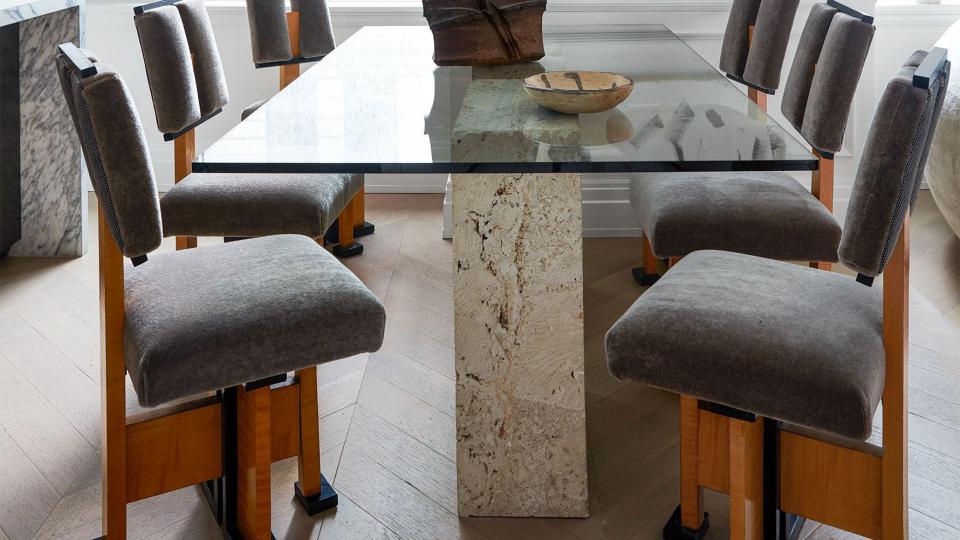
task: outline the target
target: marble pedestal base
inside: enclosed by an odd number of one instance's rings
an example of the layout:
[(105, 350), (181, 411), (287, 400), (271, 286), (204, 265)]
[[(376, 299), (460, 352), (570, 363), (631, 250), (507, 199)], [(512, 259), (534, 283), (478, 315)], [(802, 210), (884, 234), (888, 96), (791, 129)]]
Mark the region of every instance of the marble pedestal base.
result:
[[(81, 256), (87, 249), (85, 234), (87, 198), (81, 182), (81, 156), (78, 139), (61, 89), (54, 62), (57, 44), (68, 42), (81, 43), (81, 7), (74, 0), (63, 0), (64, 5), (71, 6), (3, 26), (2, 71), (0, 76), (0, 108), (3, 121), (0, 125), (0, 190), (4, 198), (0, 256), (9, 248), (10, 256)], [(15, 216), (10, 220), (9, 211), (20, 212), (18, 230)]]
[(588, 513), (584, 381), (581, 178), (578, 174), (470, 174), (453, 176), (453, 208), (455, 259), (455, 313), (457, 456), (459, 515), (465, 516), (586, 517)]

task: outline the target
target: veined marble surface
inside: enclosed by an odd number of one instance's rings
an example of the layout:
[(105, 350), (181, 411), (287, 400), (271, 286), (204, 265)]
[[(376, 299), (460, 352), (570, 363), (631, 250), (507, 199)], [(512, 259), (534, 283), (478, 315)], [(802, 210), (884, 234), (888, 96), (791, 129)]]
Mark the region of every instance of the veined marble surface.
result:
[(20, 22), (70, 8), (83, 6), (84, 0), (0, 0), (0, 26), (4, 26)]
[(78, 139), (56, 73), (54, 60), (57, 43), (80, 41), (80, 19), (78, 6), (22, 21), (20, 25), (20, 81), (21, 237), (10, 249), (10, 256), (81, 256), (86, 250), (85, 220), (87, 199), (83, 192), (81, 177), (81, 156)]
[(584, 374), (581, 182), (580, 174), (453, 175), (453, 202), (455, 258), (455, 334), (458, 502), (460, 516), (588, 517)]

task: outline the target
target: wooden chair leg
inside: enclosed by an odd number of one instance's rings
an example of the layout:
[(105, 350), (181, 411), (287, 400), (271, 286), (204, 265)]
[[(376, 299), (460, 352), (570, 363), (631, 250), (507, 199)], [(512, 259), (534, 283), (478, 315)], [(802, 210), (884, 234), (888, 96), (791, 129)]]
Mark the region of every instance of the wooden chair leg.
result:
[(882, 503), (882, 531), (885, 540), (906, 538), (908, 533), (907, 507), (908, 497), (907, 466), (908, 429), (907, 388), (909, 333), (909, 237), (910, 217), (908, 211), (900, 236), (883, 274), (883, 314), (884, 342), (886, 353), (886, 376), (882, 398), (883, 412)]
[(338, 217), (338, 245), (334, 247), (333, 251), (334, 255), (341, 258), (350, 257), (363, 253), (363, 245), (354, 240), (354, 227), (356, 223), (354, 211), (354, 206), (355, 196), (346, 206)]
[(102, 532), (105, 538), (122, 539), (126, 537), (126, 466), (125, 367), (123, 355), (124, 297), (123, 256), (110, 234), (102, 207), (99, 211), (99, 237), (101, 344), (101, 385), (103, 425), (102, 438)]
[(357, 237), (365, 236), (375, 233), (375, 225), (366, 222), (365, 217), (365, 188), (362, 184), (359, 191), (352, 201), (354, 208), (354, 235)]
[[(819, 151), (813, 151), (819, 161), (818, 170), (812, 172), (812, 179), (811, 192), (832, 214), (834, 202), (834, 184), (835, 164), (833, 159), (823, 156)], [(832, 264), (828, 262), (810, 262), (811, 267), (827, 271), (831, 270)]]
[(310, 367), (297, 372), (296, 376), (299, 383), (299, 440), (298, 463), (298, 481), (295, 486), (297, 499), (309, 515), (314, 515), (336, 506), (338, 502), (337, 494), (322, 475), (320, 457), (318, 405), (317, 400), (317, 382), (316, 367)]
[(659, 278), (660, 263), (653, 252), (648, 237), (644, 233), (642, 236), (642, 266), (633, 269), (633, 275), (635, 280), (642, 286), (649, 286), (654, 284)]
[(751, 422), (737, 419), (730, 419), (729, 435), (730, 449), (730, 538), (757, 540), (763, 537), (763, 423), (761, 418)]
[(703, 500), (703, 489), (699, 484), (699, 411), (697, 398), (691, 396), (681, 395), (680, 400), (680, 434), (681, 502), (681, 523), (684, 528), (693, 530), (700, 529), (704, 521)]
[[(195, 134), (195, 130), (190, 130), (174, 140), (174, 153), (175, 183), (179, 182), (190, 174), (192, 170), (192, 163), (196, 155)], [(176, 249), (179, 250), (193, 248), (197, 246), (197, 241), (196, 237), (176, 237)]]
[(236, 494), (237, 526), (242, 537), (246, 540), (271, 540), (271, 509), (270, 490), (271, 486), (270, 471), (271, 464), (270, 397), (270, 386), (263, 386), (254, 390), (247, 391), (243, 387), (237, 388), (237, 479)]

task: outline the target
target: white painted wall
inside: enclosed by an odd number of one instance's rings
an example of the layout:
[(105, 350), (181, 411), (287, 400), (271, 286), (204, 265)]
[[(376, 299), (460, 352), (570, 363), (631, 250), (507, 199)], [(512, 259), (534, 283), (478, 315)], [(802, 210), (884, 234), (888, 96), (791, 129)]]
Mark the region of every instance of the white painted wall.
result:
[[(857, 156), (870, 121), (877, 96), (888, 78), (913, 49), (930, 47), (944, 30), (960, 16), (960, 0), (940, 5), (918, 5), (912, 0), (849, 0), (855, 8), (876, 14), (877, 36), (860, 85), (847, 134), (847, 149), (838, 155), (837, 207), (842, 207), (848, 195)], [(549, 0), (544, 32), (625, 30), (634, 24), (664, 23), (708, 60), (716, 64), (731, 0)], [(133, 21), (132, 3), (101, 0), (88, 0), (87, 45), (125, 77), (142, 116), (161, 189), (172, 184), (172, 143), (164, 143), (155, 128), (155, 120)], [(222, 114), (198, 129), (198, 150), (206, 147), (239, 121), (240, 110), (248, 103), (271, 96), (277, 89), (276, 69), (256, 70), (252, 64), (245, 7), (242, 0), (207, 0), (229, 85), (231, 101)], [(638, 234), (638, 229), (627, 202), (628, 177), (624, 175), (588, 175), (584, 178), (585, 226), (591, 236)], [(365, 25), (425, 25), (419, 0), (329, 0), (337, 38), (340, 43)], [(446, 175), (367, 175), (367, 189), (371, 192), (442, 192), (447, 181)], [(802, 0), (788, 56), (789, 62), (812, 1)], [(779, 117), (779, 95), (770, 99), (770, 110)]]

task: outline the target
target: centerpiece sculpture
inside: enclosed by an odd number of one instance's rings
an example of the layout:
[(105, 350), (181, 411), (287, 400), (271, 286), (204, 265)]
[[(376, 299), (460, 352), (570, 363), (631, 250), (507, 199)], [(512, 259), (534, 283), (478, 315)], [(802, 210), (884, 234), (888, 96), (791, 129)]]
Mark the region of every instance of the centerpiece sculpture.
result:
[(434, 35), (434, 60), (437, 65), (493, 65), (514, 64), (539, 60), (544, 56), (542, 28), (542, 16), (546, 9), (547, 0), (423, 0), (424, 15)]

